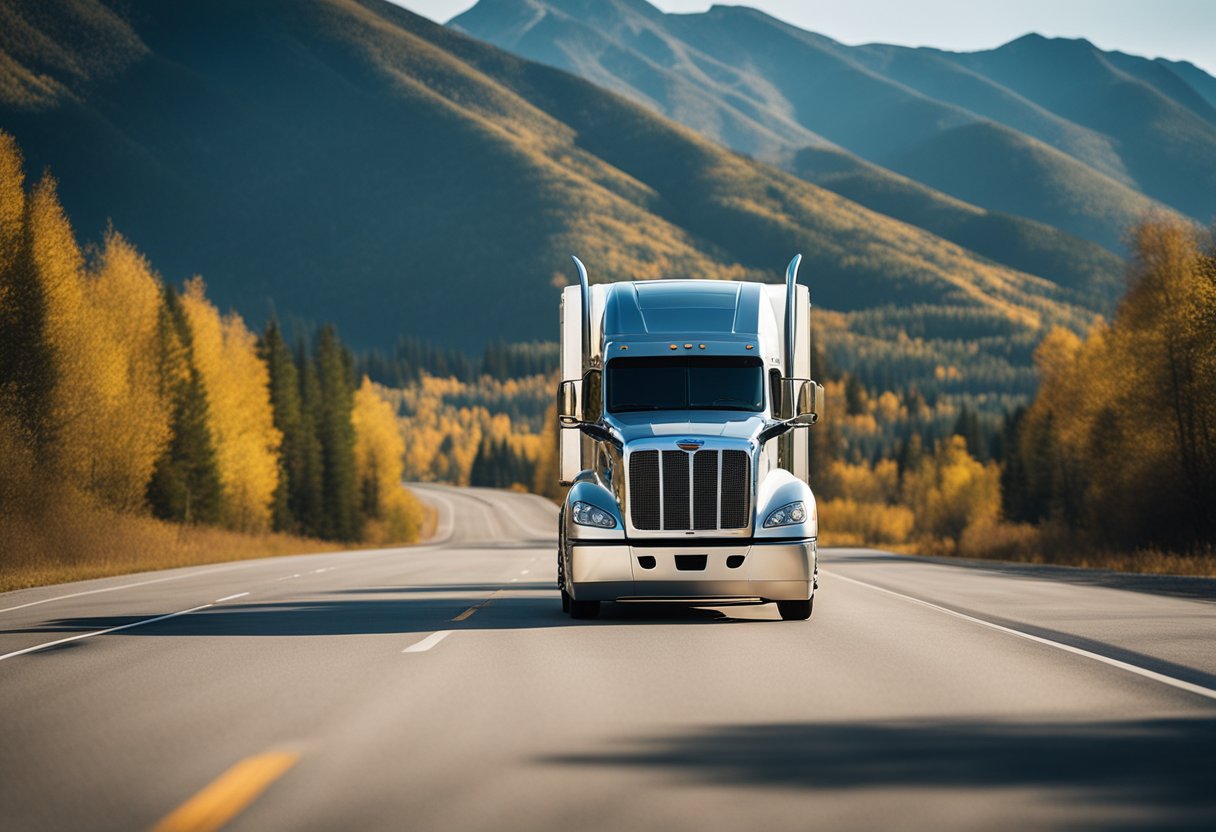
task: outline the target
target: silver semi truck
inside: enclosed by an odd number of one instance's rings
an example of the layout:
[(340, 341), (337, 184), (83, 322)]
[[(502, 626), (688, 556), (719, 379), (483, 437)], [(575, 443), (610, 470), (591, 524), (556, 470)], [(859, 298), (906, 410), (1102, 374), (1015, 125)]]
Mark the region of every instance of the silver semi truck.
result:
[(561, 300), (560, 345), (561, 378), (558, 393), (560, 479), (569, 488), (559, 519), (558, 581), (564, 610), (576, 618), (595, 618), (602, 602), (677, 602), (704, 605), (776, 603), (783, 620), (804, 620), (811, 615), (817, 576), (817, 510), (808, 481), (809, 446), (806, 431), (822, 411), (823, 387), (811, 380), (808, 288), (796, 284), (800, 255), (790, 261), (784, 285), (703, 280), (661, 280), (590, 285), (585, 267), (574, 257), (580, 283), (564, 289)]

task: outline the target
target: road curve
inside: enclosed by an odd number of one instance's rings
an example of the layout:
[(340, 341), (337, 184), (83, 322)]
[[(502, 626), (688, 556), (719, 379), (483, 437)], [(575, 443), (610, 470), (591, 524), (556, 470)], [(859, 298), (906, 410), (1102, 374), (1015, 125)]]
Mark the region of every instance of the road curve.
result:
[(437, 539), (415, 547), (277, 558), (126, 576), (0, 595), (0, 825), (6, 830), (320, 830), (629, 829), (1216, 829), (1216, 582), (900, 557), (871, 550), (824, 550), (820, 593), (810, 622), (780, 622), (773, 608), (607, 608), (599, 621), (574, 622), (561, 614), (554, 583), (556, 509), (538, 497), (496, 491), (424, 486), (418, 492), (441, 510)]

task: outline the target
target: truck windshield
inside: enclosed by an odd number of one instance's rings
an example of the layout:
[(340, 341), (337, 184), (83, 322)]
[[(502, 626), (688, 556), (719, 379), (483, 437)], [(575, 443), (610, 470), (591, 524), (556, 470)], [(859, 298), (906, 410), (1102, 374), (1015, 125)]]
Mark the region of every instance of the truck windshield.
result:
[(740, 357), (681, 356), (676, 357), (614, 358), (608, 364), (606, 381), (609, 413), (668, 410), (733, 410), (757, 412), (764, 408), (763, 374), (759, 358)]

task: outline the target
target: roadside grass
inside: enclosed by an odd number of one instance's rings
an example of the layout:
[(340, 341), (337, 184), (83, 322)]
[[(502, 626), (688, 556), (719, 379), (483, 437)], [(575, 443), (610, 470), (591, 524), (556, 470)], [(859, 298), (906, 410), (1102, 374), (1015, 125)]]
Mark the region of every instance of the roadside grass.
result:
[(1118, 550), (1087, 540), (1082, 536), (1064, 529), (1001, 522), (976, 524), (968, 527), (958, 539), (873, 539), (876, 519), (870, 518), (865, 521), (821, 533), (820, 545), (824, 547), (858, 547), (871, 546), (904, 555), (940, 556), (1017, 563), (1040, 564), (1109, 570), (1130, 573), (1170, 575), (1188, 577), (1216, 577), (1216, 544), (1193, 552), (1178, 552), (1152, 548), (1129, 550)]
[(1063, 528), (999, 522), (968, 527), (960, 537), (951, 554), (968, 558), (1103, 569), (1123, 572), (1198, 577), (1216, 577), (1216, 545), (1209, 544), (1191, 552), (1170, 551), (1158, 548), (1143, 548), (1119, 550)]
[[(61, 497), (37, 512), (21, 513), (0, 511), (0, 592), (131, 573), (266, 557), (389, 546), (385, 543), (350, 544), (277, 533), (245, 533), (206, 526), (176, 524), (145, 516), (125, 514), (91, 506), (79, 498)], [(419, 541), (433, 536), (437, 523), (436, 510), (424, 503)]]

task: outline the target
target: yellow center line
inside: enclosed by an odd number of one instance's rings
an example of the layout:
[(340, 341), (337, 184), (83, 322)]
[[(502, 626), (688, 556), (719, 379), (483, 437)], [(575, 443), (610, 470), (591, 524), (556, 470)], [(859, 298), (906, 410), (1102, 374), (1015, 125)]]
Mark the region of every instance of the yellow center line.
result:
[(163, 819), (153, 828), (153, 832), (212, 832), (221, 828), (252, 803), (274, 782), (295, 765), (299, 758), (299, 753), (287, 751), (270, 751), (242, 760)]
[(484, 604), (479, 604), (469, 608), (451, 620), (457, 622), (466, 620), (467, 619), (484, 606)]
[(497, 590), (480, 603), (474, 605), (450, 620), (457, 622), (466, 620), (479, 610), (490, 605), (495, 597), (501, 594), (503, 590)]

